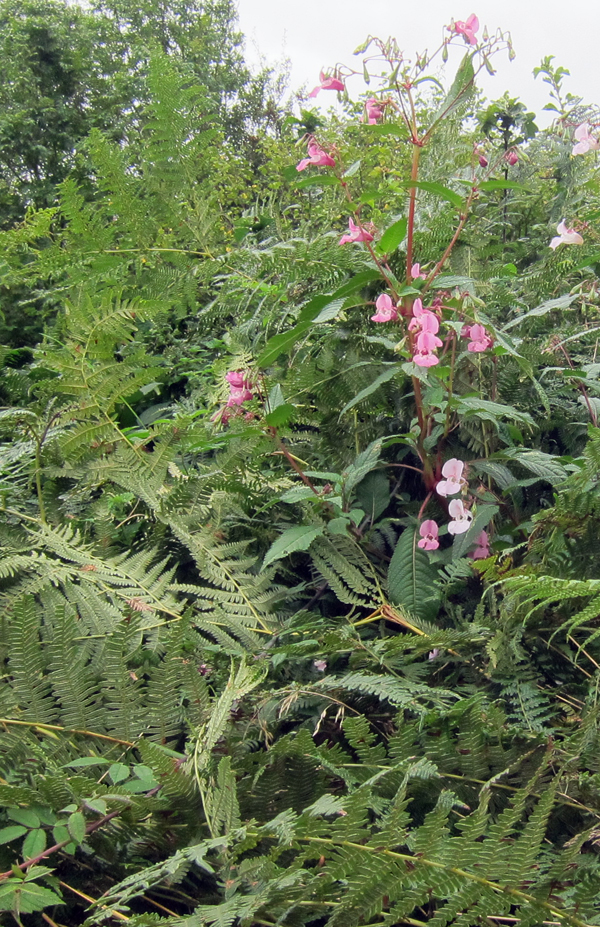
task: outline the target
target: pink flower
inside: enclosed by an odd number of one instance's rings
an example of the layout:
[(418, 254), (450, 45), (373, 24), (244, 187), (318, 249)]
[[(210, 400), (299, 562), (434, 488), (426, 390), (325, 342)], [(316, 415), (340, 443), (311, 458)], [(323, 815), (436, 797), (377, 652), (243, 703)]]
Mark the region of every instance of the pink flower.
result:
[(422, 331), (417, 335), (416, 344), (417, 350), (421, 353), (428, 353), (432, 352), (437, 348), (442, 346), (443, 344), (442, 340), (434, 334), (428, 331)]
[(321, 90), (328, 90), (343, 91), (345, 87), (344, 83), (336, 77), (326, 77), (325, 73), (321, 70), (320, 75), (320, 84), (313, 89), (309, 96), (311, 98), (315, 98)]
[(349, 219), (349, 232), (342, 236), (339, 242), (340, 246), (347, 243), (362, 242), (368, 242), (373, 241), (373, 235), (368, 232), (365, 228), (362, 228), (353, 222), (352, 218)]
[(229, 371), (225, 378), (230, 386), (230, 393), (226, 406), (231, 407), (238, 406), (254, 397), (251, 390), (252, 382), (245, 376), (243, 372), (239, 371)]
[(379, 102), (376, 98), (370, 98), (365, 105), (368, 124), (372, 125), (377, 123), (384, 115), (384, 105)]
[(378, 322), (382, 322), (397, 321), (398, 317), (397, 310), (388, 294), (381, 294), (377, 299), (375, 303), (377, 311), (375, 315), (371, 316), (371, 320)]
[(466, 22), (460, 21), (453, 22), (453, 24), (447, 28), (452, 34), (462, 35), (468, 44), (475, 45), (477, 44), (477, 40), (476, 33), (479, 28), (479, 22), (477, 16), (471, 13)]
[(421, 278), (426, 280), (426, 273), (421, 272), (420, 263), (414, 263), (411, 268), (411, 276), (413, 280)]
[(418, 332), (428, 332), (432, 334), (437, 334), (439, 327), (439, 322), (437, 316), (429, 310), (423, 308), (421, 299), (417, 298), (414, 302), (412, 307), (413, 317), (408, 325), (409, 331)]
[(484, 326), (480, 324), (475, 324), (471, 325), (464, 325), (461, 331), (461, 336), (471, 339), (467, 347), (469, 352), (480, 353), (493, 346), (493, 340), (488, 334)]
[(429, 652), (428, 656), (428, 660), (431, 661), (436, 659), (440, 652), (440, 649), (436, 648), (433, 649), (433, 650)]
[(438, 536), (439, 530), (437, 523), (433, 520), (429, 519), (422, 522), (419, 531), (421, 538), (418, 542), (418, 547), (425, 550), (436, 550), (439, 546)]
[(314, 660), (313, 665), (318, 672), (324, 672), (327, 668), (327, 662), (324, 660)]
[(582, 245), (583, 243), (583, 237), (573, 229), (567, 227), (564, 218), (557, 227), (559, 235), (551, 240), (549, 247), (554, 250), (561, 244), (573, 244)]
[(309, 165), (322, 166), (335, 166), (335, 162), (333, 158), (324, 151), (313, 138), (308, 141), (308, 153), (309, 157), (301, 160), (297, 166), (297, 171), (304, 171)]
[(472, 518), (471, 513), (465, 509), (462, 500), (458, 499), (453, 499), (449, 504), (448, 511), (452, 518), (448, 525), (448, 529), (449, 533), (455, 535), (464, 533), (469, 529)]
[(446, 479), (437, 483), (436, 489), (437, 493), (444, 497), (458, 493), (466, 483), (466, 481), (463, 476), (464, 462), (452, 457), (442, 466), (442, 474)]
[(489, 538), (486, 531), (484, 529), (478, 536), (475, 542), (477, 548), (468, 554), (468, 557), (475, 560), (478, 559), (485, 559), (490, 556)]
[(413, 355), (413, 360), (416, 365), (422, 367), (430, 367), (439, 364), (439, 358), (433, 352), (417, 348), (417, 349)]
[(596, 150), (600, 148), (600, 143), (595, 137), (590, 134), (590, 128), (588, 123), (586, 122), (577, 127), (574, 133), (574, 137), (577, 141), (572, 150), (572, 155), (577, 155), (584, 154), (590, 150)]
[(505, 161), (510, 165), (513, 166), (517, 164), (519, 159), (518, 154), (513, 150), (508, 150), (504, 156)]
[(475, 155), (477, 156), (480, 166), (484, 168), (488, 166), (488, 160), (485, 156), (481, 150), (476, 148), (475, 151)]

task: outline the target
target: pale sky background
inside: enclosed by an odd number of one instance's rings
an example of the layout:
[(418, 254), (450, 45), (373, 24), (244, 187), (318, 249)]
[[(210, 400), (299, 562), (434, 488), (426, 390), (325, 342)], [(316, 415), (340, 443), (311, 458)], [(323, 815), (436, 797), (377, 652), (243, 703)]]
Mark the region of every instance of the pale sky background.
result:
[[(555, 55), (554, 64), (567, 68), (572, 75), (563, 81), (563, 90), (584, 97), (583, 103), (600, 104), (600, 0), (441, 0), (283, 0), (238, 0), (240, 27), (246, 37), (246, 56), (250, 64), (258, 64), (260, 54), (271, 64), (288, 57), (292, 64), (290, 89), (294, 90), (306, 82), (310, 90), (317, 82), (321, 67), (333, 67), (338, 61), (356, 67), (361, 59), (351, 53), (370, 33), (383, 38), (395, 36), (401, 49), (412, 59), (416, 51), (434, 50), (440, 43), (444, 27), (451, 19), (464, 20), (474, 12), (491, 33), (498, 27), (511, 33), (517, 58), (510, 63), (506, 52), (501, 52), (494, 60), (497, 76), (482, 75), (480, 82), (488, 99), (498, 99), (506, 90), (538, 114), (541, 125), (547, 125), (553, 116), (540, 112), (549, 99), (540, 75), (535, 81), (531, 72), (544, 56)], [(347, 85), (354, 100), (366, 89), (356, 77)], [(335, 101), (335, 94), (322, 92), (317, 99), (318, 104), (326, 107)]]

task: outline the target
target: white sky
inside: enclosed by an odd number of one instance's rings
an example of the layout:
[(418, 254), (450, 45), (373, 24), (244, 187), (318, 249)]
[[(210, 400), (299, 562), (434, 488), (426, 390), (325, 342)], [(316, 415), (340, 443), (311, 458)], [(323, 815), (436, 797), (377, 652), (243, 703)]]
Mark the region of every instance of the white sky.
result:
[[(370, 33), (383, 38), (395, 36), (401, 49), (412, 59), (415, 51), (434, 50), (440, 44), (443, 28), (451, 19), (464, 20), (474, 11), (492, 33), (498, 27), (511, 33), (517, 58), (510, 63), (504, 51), (494, 59), (496, 77), (483, 76), (480, 82), (489, 99), (499, 98), (506, 90), (538, 114), (540, 123), (546, 126), (552, 117), (539, 111), (550, 98), (540, 76), (535, 81), (531, 71), (547, 55), (555, 55), (554, 64), (567, 68), (572, 74), (563, 81), (563, 90), (583, 97), (585, 103), (600, 103), (600, 0), (480, 0), (238, 0), (240, 27), (246, 37), (246, 53), (249, 63), (257, 63), (261, 54), (270, 64), (288, 57), (291, 61), (291, 90), (306, 82), (310, 90), (317, 83), (320, 67), (332, 67), (339, 61), (355, 67), (361, 59), (351, 53)], [(316, 102), (326, 107), (334, 102), (336, 94), (322, 92)], [(354, 99), (365, 89), (357, 77), (348, 86)]]

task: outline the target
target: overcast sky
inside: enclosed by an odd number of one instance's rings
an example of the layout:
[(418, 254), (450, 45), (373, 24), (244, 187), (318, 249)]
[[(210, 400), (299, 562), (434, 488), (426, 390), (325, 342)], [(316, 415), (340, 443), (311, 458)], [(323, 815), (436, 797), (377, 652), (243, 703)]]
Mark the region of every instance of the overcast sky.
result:
[[(285, 0), (238, 0), (240, 26), (246, 37), (247, 59), (256, 64), (260, 53), (270, 64), (287, 57), (291, 60), (291, 90), (306, 82), (310, 89), (317, 83), (320, 67), (332, 67), (338, 62), (357, 63), (351, 52), (371, 33), (383, 38), (395, 36), (401, 49), (412, 58), (415, 51), (434, 50), (440, 44), (443, 28), (452, 19), (465, 20), (473, 11), (492, 33), (497, 27), (511, 32), (517, 58), (510, 63), (505, 52), (498, 55), (494, 62), (497, 72), (494, 78), (485, 75), (481, 82), (489, 99), (496, 99), (506, 91), (517, 97), (538, 114), (548, 100), (547, 91), (539, 76), (535, 81), (531, 72), (545, 55), (555, 55), (555, 62), (572, 72), (563, 85), (565, 90), (584, 97), (584, 103), (600, 103), (600, 0), (442, 0)], [(364, 89), (357, 81), (348, 87), (354, 98)], [(317, 101), (328, 105), (336, 95), (322, 93)], [(550, 115), (540, 117), (541, 124), (547, 124)]]

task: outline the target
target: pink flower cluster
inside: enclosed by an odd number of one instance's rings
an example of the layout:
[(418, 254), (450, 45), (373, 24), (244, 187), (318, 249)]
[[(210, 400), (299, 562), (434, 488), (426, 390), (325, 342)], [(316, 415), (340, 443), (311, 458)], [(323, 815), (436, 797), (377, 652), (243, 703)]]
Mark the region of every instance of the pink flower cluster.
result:
[(416, 299), (413, 304), (413, 316), (408, 327), (411, 332), (417, 333), (414, 346), (413, 360), (418, 366), (425, 367), (433, 366), (439, 363), (439, 359), (434, 351), (443, 345), (442, 341), (437, 335), (439, 328), (439, 320), (433, 312), (423, 308), (421, 299)]
[(460, 21), (453, 22), (447, 29), (449, 31), (453, 34), (462, 36), (468, 44), (475, 45), (477, 44), (477, 40), (476, 33), (479, 28), (479, 22), (478, 18), (475, 14), (471, 14), (468, 18), (466, 22)]
[(308, 157), (299, 162), (296, 169), (299, 171), (305, 170), (309, 165), (322, 166), (335, 166), (335, 160), (321, 148), (314, 138), (308, 140)]
[[(442, 475), (444, 479), (439, 481), (436, 486), (437, 493), (444, 497), (458, 494), (466, 485), (466, 480), (463, 475), (464, 467), (464, 462), (452, 457), (442, 466)], [(449, 501), (448, 512), (451, 518), (447, 526), (449, 534), (458, 535), (467, 532), (471, 525), (473, 516), (461, 499), (456, 498)], [(436, 521), (429, 519), (423, 521), (419, 529), (420, 539), (418, 543), (418, 547), (425, 550), (436, 550), (439, 546), (439, 527)], [(482, 531), (475, 540), (475, 549), (468, 555), (472, 559), (483, 559), (490, 556), (489, 538), (486, 532)]]
[(244, 403), (253, 399), (253, 394), (251, 390), (252, 382), (245, 376), (243, 372), (239, 371), (231, 371), (227, 373), (225, 378), (229, 384), (230, 388), (230, 394), (226, 406), (230, 407), (240, 406)]
[(347, 243), (364, 242), (368, 242), (373, 241), (373, 235), (364, 227), (355, 224), (351, 218), (349, 220), (349, 232), (343, 235), (339, 242), (340, 246)]
[(471, 325), (464, 325), (461, 331), (461, 336), (470, 339), (469, 343), (467, 347), (468, 351), (474, 353), (479, 353), (484, 351), (493, 346), (493, 340), (487, 332), (484, 326), (480, 324), (475, 324)]

